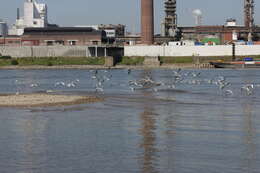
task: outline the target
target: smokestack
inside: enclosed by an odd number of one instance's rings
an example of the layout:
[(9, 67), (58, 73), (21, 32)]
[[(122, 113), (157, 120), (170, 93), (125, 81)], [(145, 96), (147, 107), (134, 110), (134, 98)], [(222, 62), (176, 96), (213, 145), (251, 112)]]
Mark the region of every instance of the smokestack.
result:
[(153, 0), (141, 0), (141, 40), (142, 44), (151, 45), (154, 43), (154, 9)]
[(18, 7), (17, 10), (17, 18), (15, 19), (19, 20), (20, 18), (20, 11)]

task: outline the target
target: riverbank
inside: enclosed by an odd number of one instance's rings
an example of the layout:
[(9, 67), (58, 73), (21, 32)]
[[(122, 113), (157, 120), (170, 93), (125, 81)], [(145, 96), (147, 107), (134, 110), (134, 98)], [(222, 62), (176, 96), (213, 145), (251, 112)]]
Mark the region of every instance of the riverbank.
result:
[(44, 94), (35, 93), (37, 94), (14, 94), (8, 95), (4, 94), (0, 95), (0, 107), (41, 107), (58, 106), (75, 105), (77, 104), (90, 103), (102, 101), (102, 100), (103, 99), (92, 96), (85, 96), (65, 95)]
[[(127, 57), (125, 56), (121, 58), (112, 59), (108, 65), (106, 62), (109, 58), (101, 57), (96, 58), (90, 57), (47, 57), (37, 58), (33, 57), (17, 58), (12, 58), (7, 56), (0, 58), (0, 69), (20, 69), (24, 70), (29, 69), (143, 69), (147, 68), (168, 69), (174, 69), (178, 68), (193, 69), (210, 68), (214, 68), (208, 62), (217, 60), (226, 61), (231, 61), (233, 56), (217, 57), (154, 57), (157, 63), (153, 64), (145, 64), (146, 57)], [(257, 60), (260, 60), (260, 56), (250, 56)], [(245, 57), (235, 57), (239, 59), (243, 59)]]
[(13, 58), (9, 56), (0, 56), (0, 67), (7, 66), (53, 66), (72, 65), (104, 65), (105, 63), (105, 57), (99, 57), (95, 58), (91, 57), (36, 57), (27, 57), (17, 58)]
[(195, 69), (208, 68), (212, 68), (209, 63), (201, 64), (185, 63), (187, 64), (166, 64), (158, 66), (154, 66), (136, 65), (119, 65), (108, 67), (101, 65), (70, 65), (50, 66), (33, 65), (29, 66), (0, 66), (0, 70), (39, 70), (44, 69), (48, 70), (61, 69), (105, 69), (148, 69), (146, 68), (155, 69), (176, 69), (180, 68), (185, 69)]

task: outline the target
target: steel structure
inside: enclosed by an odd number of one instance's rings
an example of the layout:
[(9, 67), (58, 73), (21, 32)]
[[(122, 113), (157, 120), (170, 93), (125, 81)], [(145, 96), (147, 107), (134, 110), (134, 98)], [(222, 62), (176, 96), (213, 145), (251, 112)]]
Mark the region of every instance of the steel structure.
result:
[(254, 20), (254, 0), (244, 0), (244, 24), (245, 26), (248, 30), (248, 41), (252, 41), (253, 34)]
[(177, 28), (177, 23), (176, 6), (176, 0), (165, 0), (164, 4), (165, 6), (165, 17), (162, 23), (161, 30), (161, 35), (165, 37), (166, 36), (171, 37), (175, 36)]
[(254, 0), (244, 0), (244, 20), (245, 20), (244, 22), (245, 26), (249, 28), (252, 27), (253, 27), (254, 23)]
[(154, 42), (154, 9), (153, 0), (141, 0), (141, 40), (142, 44), (149, 45), (153, 44)]

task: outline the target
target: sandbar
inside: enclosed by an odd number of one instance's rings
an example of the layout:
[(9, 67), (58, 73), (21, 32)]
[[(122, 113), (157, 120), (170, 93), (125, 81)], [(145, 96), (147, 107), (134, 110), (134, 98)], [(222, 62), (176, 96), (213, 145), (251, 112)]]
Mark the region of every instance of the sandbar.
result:
[(0, 107), (38, 107), (59, 106), (74, 105), (79, 104), (90, 103), (102, 101), (102, 99), (94, 96), (87, 96), (67, 95), (63, 95), (39, 93), (34, 93), (32, 94), (11, 94), (9, 95), (5, 94), (1, 94), (0, 97)]

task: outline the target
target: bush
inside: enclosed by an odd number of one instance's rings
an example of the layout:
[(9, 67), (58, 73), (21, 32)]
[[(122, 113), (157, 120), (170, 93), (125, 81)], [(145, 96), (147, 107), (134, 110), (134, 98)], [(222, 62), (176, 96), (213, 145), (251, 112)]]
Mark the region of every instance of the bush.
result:
[(52, 66), (54, 65), (50, 62), (48, 62), (47, 66)]
[(124, 56), (119, 64), (122, 65), (142, 65), (144, 61), (144, 57), (128, 57)]
[(160, 62), (163, 64), (171, 64), (186, 63), (193, 63), (193, 57), (160, 57)]
[(11, 59), (11, 56), (0, 56), (0, 59)]
[(17, 60), (16, 59), (12, 59), (14, 60), (11, 60), (11, 65), (18, 65), (19, 64)]
[(105, 59), (104, 57), (96, 58), (78, 57), (37, 57), (39, 58), (33, 57), (29, 57), (25, 58), (19, 58), (18, 61), (20, 66), (41, 65), (49, 66), (66, 65), (103, 65), (105, 61)]

